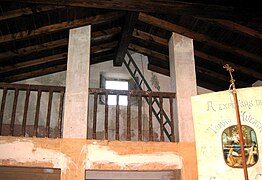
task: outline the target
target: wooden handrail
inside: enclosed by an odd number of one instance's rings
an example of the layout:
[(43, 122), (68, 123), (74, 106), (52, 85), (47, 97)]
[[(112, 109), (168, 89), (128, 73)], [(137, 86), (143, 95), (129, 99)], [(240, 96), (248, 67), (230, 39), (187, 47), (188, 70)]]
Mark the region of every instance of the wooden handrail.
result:
[[(61, 137), (62, 123), (63, 100), (64, 100), (65, 87), (59, 86), (46, 86), (42, 85), (20, 84), (16, 84), (0, 83), (0, 89), (2, 89), (3, 93), (1, 101), (0, 114), (0, 135), (23, 136), (34, 136), (38, 137), (39, 136), (50, 137), (50, 128), (51, 124), (51, 113), (53, 108), (52, 104), (54, 100), (53, 96), (56, 94), (60, 94), (60, 101), (58, 109), (57, 128), (59, 132), (55, 131), (55, 137)], [(46, 110), (47, 114), (46, 115), (45, 126), (39, 126), (40, 122), (40, 112), (46, 109), (41, 108), (41, 103), (44, 94), (48, 94), (48, 105)], [(13, 101), (12, 108), (11, 117), (11, 121), (7, 124), (3, 124), (5, 118), (4, 113), (6, 107), (6, 101), (11, 101), (9, 100)], [(19, 102), (24, 95), (24, 103), (21, 103), (25, 106), (19, 111), (23, 112), (22, 122), (17, 123), (17, 111)], [(33, 96), (36, 95), (36, 105), (33, 110), (30, 105), (29, 107), (30, 101), (30, 96)], [(34, 119), (30, 120), (34, 123), (29, 125), (28, 124), (28, 114), (32, 109), (34, 113)], [(14, 94), (13, 100), (9, 96), (9, 92)]]

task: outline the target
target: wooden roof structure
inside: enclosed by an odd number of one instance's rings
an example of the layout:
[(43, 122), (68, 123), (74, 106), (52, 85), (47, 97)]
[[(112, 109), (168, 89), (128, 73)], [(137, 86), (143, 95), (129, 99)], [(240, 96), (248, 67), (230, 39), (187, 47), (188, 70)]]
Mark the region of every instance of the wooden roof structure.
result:
[(168, 40), (173, 32), (186, 36), (193, 39), (197, 81), (198, 86), (204, 87), (215, 91), (228, 89), (230, 78), (222, 66), (228, 63), (235, 69), (236, 88), (249, 87), (258, 80), (262, 80), (262, 12), (260, 6), (254, 2), (239, 0), (228, 1), (224, 0), (198, 0), (194, 1), (186, 0), (179, 1), (175, 0), (145, 0), (141, 1), (135, 0), (124, 1), (116, 0), (27, 0), (0, 0), (0, 82), (12, 82), (66, 70), (68, 43), (69, 29), (91, 24), (92, 28), (91, 43), (91, 64), (111, 61), (116, 66), (121, 66), (123, 59), (127, 50), (131, 50), (148, 56), (149, 61), (148, 69), (169, 76)]

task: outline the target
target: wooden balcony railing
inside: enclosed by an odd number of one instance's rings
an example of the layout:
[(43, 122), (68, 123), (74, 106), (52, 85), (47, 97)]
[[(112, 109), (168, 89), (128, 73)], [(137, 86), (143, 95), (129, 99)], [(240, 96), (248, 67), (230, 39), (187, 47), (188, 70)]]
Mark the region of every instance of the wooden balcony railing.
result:
[(52, 86), (33, 85), (17, 84), (10, 84), (0, 83), (0, 97), (1, 101), (0, 112), (0, 135), (21, 136), (27, 136), (46, 137), (50, 137), (54, 138), (61, 137), (62, 123), (62, 118), (63, 104), (65, 89), (64, 87)]
[[(165, 136), (163, 128), (166, 124), (163, 117), (164, 111), (168, 112), (171, 123), (171, 129), (169, 129), (173, 142), (174, 140), (174, 127), (173, 104), (173, 100), (175, 97), (175, 93), (165, 92), (150, 92), (134, 90), (129, 91), (121, 90), (112, 90), (89, 88), (89, 120), (88, 139), (124, 140), (153, 141), (169, 141), (167, 137)], [(119, 97), (122, 95), (127, 96), (127, 106), (119, 106)], [(108, 105), (108, 95), (116, 95), (116, 105)], [(152, 108), (159, 108), (157, 110), (160, 121), (158, 122), (152, 115)], [(160, 103), (157, 107), (156, 103), (156, 98)], [(144, 102), (148, 100), (148, 104)]]
[[(137, 90), (126, 91), (122, 90), (112, 90), (89, 88), (89, 106), (88, 129), (87, 139), (110, 140), (147, 141), (174, 141), (174, 129), (173, 100), (175, 97), (175, 93), (165, 92), (149, 92)], [(18, 84), (10, 84), (0, 83), (0, 135), (5, 136), (45, 137), (56, 138), (61, 138), (62, 134), (62, 116), (64, 99), (65, 87), (53, 86), (32, 85)], [(116, 96), (116, 105), (108, 105), (108, 98), (111, 94)], [(124, 95), (127, 99), (127, 105), (123, 106), (119, 104), (119, 98)], [(167, 123), (164, 119), (164, 114), (168, 114), (171, 124), (170, 128), (165, 128)], [(169, 131), (171, 138), (164, 132), (164, 128)], [(157, 114), (158, 118), (154, 117), (154, 110)]]

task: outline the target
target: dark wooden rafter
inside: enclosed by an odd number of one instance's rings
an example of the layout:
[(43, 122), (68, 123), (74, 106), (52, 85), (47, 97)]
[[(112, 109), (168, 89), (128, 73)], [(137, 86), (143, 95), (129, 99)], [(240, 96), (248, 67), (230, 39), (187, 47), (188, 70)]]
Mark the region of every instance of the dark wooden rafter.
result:
[[(229, 80), (227, 76), (226, 75), (222, 75), (213, 71), (206, 69), (202, 67), (197, 66), (196, 68), (196, 72), (202, 74), (207, 77), (213, 77), (214, 79), (218, 79), (222, 81), (228, 82)], [(155, 72), (168, 76), (170, 75), (170, 71), (167, 69), (162, 68), (158, 66), (150, 64), (148, 64), (148, 69)], [(198, 79), (198, 85), (203, 87), (208, 88), (215, 91), (222, 90), (224, 90), (218, 85), (211, 84), (205, 81), (202, 81)], [(238, 85), (242, 87), (249, 87), (250, 85), (251, 84), (242, 81), (238, 81)]]
[[(229, 81), (228, 76), (221, 74), (211, 70), (209, 70), (205, 68), (198, 66), (196, 66), (196, 71), (199, 73), (203, 74), (208, 77), (213, 77), (214, 79), (218, 79), (222, 81), (228, 82)], [(152, 64), (148, 64), (148, 69), (161, 74), (168, 76), (170, 75), (170, 71), (167, 69), (162, 68), (158, 66)], [(238, 85), (242, 87), (246, 87), (250, 86), (250, 84), (246, 82), (244, 82), (240, 80), (238, 80)]]
[(197, 85), (210, 90), (217, 91), (225, 90), (225, 88), (222, 88), (218, 85), (214, 83), (216, 82), (211, 83), (211, 82), (204, 81), (198, 78), (197, 81)]
[[(218, 79), (222, 81), (229, 82), (230, 80), (228, 76), (226, 75), (221, 74), (211, 70), (198, 66), (196, 66), (196, 71), (199, 73), (201, 73), (207, 76), (208, 77), (213, 77), (214, 79)], [(240, 80), (237, 81), (239, 86), (242, 87), (250, 87), (251, 85), (251, 83), (244, 82)]]
[(10, 42), (10, 41), (23, 39), (28, 38), (39, 35), (45, 33), (49, 33), (59, 31), (64, 29), (68, 29), (91, 24), (97, 24), (116, 19), (121, 17), (125, 14), (122, 12), (112, 12), (104, 14), (89, 17), (81, 19), (77, 19), (72, 21), (67, 21), (55, 24), (53, 24), (41, 27), (31, 31), (28, 30), (19, 32), (13, 34), (9, 34), (1, 36), (0, 37), (0, 43)]
[[(58, 5), (73, 6), (93, 8), (113, 9), (133, 11), (142, 12), (147, 12), (154, 13), (156, 12), (166, 14), (171, 14), (186, 15), (204, 17), (208, 18), (227, 19), (237, 19), (243, 21), (251, 21), (255, 18), (262, 18), (261, 11), (256, 11), (256, 3), (251, 3), (243, 5), (238, 7), (234, 7), (229, 5), (218, 5), (210, 3), (209, 4), (205, 3), (189, 2), (165, 0), (158, 1), (146, 0), (142, 1), (132, 0), (128, 1), (110, 0), (112, 1), (104, 0), (100, 0), (99, 2), (96, 0), (69, 0), (65, 1), (57, 0), (11, 0), (16, 2), (26, 2), (40, 4), (49, 4)], [(253, 16), (246, 17), (246, 15), (248, 13)]]
[(169, 62), (169, 57), (167, 55), (151, 50), (147, 48), (143, 47), (130, 43), (128, 47), (128, 49), (132, 50), (139, 53), (149, 56), (155, 57), (164, 61)]
[[(258, 79), (262, 79), (262, 73), (252, 70), (244, 66), (238, 65), (222, 59), (214, 56), (209, 55), (206, 53), (196, 50), (194, 51), (194, 55), (203, 59), (210, 62), (221, 65), (222, 66), (226, 64), (229, 64), (237, 71), (253, 77)], [(146, 32), (135, 29), (133, 33), (133, 36), (144, 40), (152, 41), (155, 43), (156, 43), (160, 44), (164, 46), (168, 46), (168, 40), (165, 39), (148, 33)], [(166, 74), (168, 73), (163, 73)]]
[(124, 24), (122, 30), (121, 38), (118, 45), (118, 49), (116, 55), (116, 57), (113, 62), (114, 66), (122, 66), (123, 61), (128, 47), (128, 45), (132, 36), (132, 33), (134, 29), (136, 22), (138, 18), (138, 13), (136, 12), (127, 12), (124, 22)]
[[(2, 59), (15, 57), (17, 56), (26, 55), (35, 52), (39, 52), (44, 50), (48, 50), (54, 48), (67, 45), (68, 43), (68, 38), (63, 38), (65, 39), (62, 39), (51, 41), (41, 44), (34, 45), (26, 47), (25, 47), (11, 51), (1, 52), (0, 55), (0, 60)], [(115, 35), (116, 34), (120, 33), (121, 29), (120, 27), (115, 27), (113, 28), (108, 29), (101, 31), (99, 31), (91, 32), (91, 39), (92, 43), (95, 43), (97, 41), (105, 40)], [(103, 43), (101, 47), (104, 47)]]
[(166, 30), (180, 34), (188, 37), (200, 42), (204, 42), (211, 46), (237, 55), (241, 57), (246, 57), (244, 58), (249, 59), (257, 62), (262, 63), (262, 57), (258, 55), (248, 52), (239, 48), (233, 47), (223, 43), (212, 40), (211, 38), (203, 34), (198, 33), (190, 30), (186, 28), (172, 23), (155, 17), (144, 13), (140, 13), (139, 16), (139, 20), (146, 23), (162, 28)]
[(106, 43), (91, 47), (91, 52), (92, 54), (104, 52), (112, 49), (117, 47), (118, 41), (111, 41), (113, 42)]
[(155, 72), (159, 73), (163, 75), (170, 76), (170, 73), (169, 69), (162, 68), (158, 66), (152, 64), (148, 64), (148, 69)]
[[(61, 54), (57, 54), (49, 56), (41, 57), (43, 58), (34, 59), (10, 65), (2, 66), (0, 68), (0, 74), (5, 73), (23, 68), (29, 68), (32, 66), (40, 65), (43, 64), (47, 64), (51, 62), (62, 60), (67, 58), (67, 53), (59, 53)], [(108, 51), (116, 47), (117, 46), (117, 42), (115, 40), (114, 42), (106, 43), (91, 47), (91, 55), (94, 54), (103, 52)], [(97, 61), (98, 57), (97, 57), (92, 61)], [(108, 56), (103, 56), (106, 57)], [(109, 56), (111, 57), (113, 56)], [(110, 58), (112, 59), (114, 58)]]
[(0, 17), (0, 21), (5, 20), (12, 19), (10, 18), (15, 18), (26, 15), (30, 15), (30, 14), (43, 12), (48, 11), (64, 8), (64, 6), (52, 6), (36, 5), (38, 6), (28, 7), (13, 10), (11, 11), (3, 12), (2, 16), (1, 14)]
[(251, 76), (255, 78), (260, 79), (262, 80), (262, 73), (255, 71), (244, 66), (238, 65), (234, 63), (227, 61), (217, 57), (209, 55), (206, 53), (199, 51), (195, 50), (194, 52), (195, 56), (199, 57), (207, 61), (218, 64), (221, 66), (225, 65), (226, 64), (230, 64), (236, 71), (240, 72), (249, 76)]
[(39, 44), (26, 47), (25, 47), (11, 51), (1, 52), (0, 55), (0, 59), (10, 58), (18, 56), (26, 55), (35, 52), (39, 52), (45, 50), (52, 49), (57, 47), (64, 46), (68, 44), (68, 39), (66, 38), (62, 39), (61, 39), (44, 43), (43, 44)]
[(164, 46), (168, 46), (168, 40), (165, 39), (151, 34), (137, 29), (134, 29), (133, 33), (133, 37), (135, 37), (146, 41), (150, 41)]
[(59, 72), (64, 71), (66, 70), (67, 66), (66, 64), (60, 64), (62, 65), (58, 65), (42, 69), (35, 70), (28, 72), (18, 74), (6, 77), (1, 77), (0, 80), (2, 82), (14, 82), (27, 79), (50, 74)]
[(250, 36), (253, 37), (260, 39), (262, 39), (262, 34), (256, 30), (255, 30), (251, 28), (240, 24), (229, 20), (221, 19), (214, 19), (202, 18), (198, 18), (200, 19), (213, 24), (218, 25), (231, 31), (236, 31)]
[(92, 39), (90, 40), (93, 42), (99, 41), (110, 38), (111, 37), (115, 35), (120, 33), (121, 31), (121, 27), (112, 27), (114, 28), (107, 29), (100, 31), (90, 32), (92, 33), (91, 36)]
[[(14, 82), (24, 80), (30, 78), (34, 78), (40, 76), (46, 75), (59, 72), (64, 71), (67, 69), (66, 59), (65, 58), (65, 63), (63, 64), (52, 66), (31, 71), (17, 74), (6, 77), (1, 77), (0, 75), (0, 82)], [(101, 56), (95, 57), (91, 57), (90, 64), (95, 64), (111, 60), (115, 57), (115, 54), (113, 53), (109, 54), (108, 54)]]
[(95, 64), (107, 61), (113, 60), (115, 57), (115, 53), (110, 53), (108, 54), (107, 54), (95, 57), (91, 57), (91, 58), (90, 64), (92, 64), (90, 65)]
[[(0, 19), (1, 23), (0, 38), (0, 44), (2, 48), (0, 54), (0, 81), (12, 82), (66, 70), (67, 53), (66, 48), (68, 41), (67, 36), (69, 29), (87, 25), (93, 25), (91, 39), (90, 65), (112, 60), (114, 65), (121, 66), (127, 49), (146, 55), (149, 60), (148, 69), (164, 75), (169, 75), (168, 36), (173, 32), (186, 36), (194, 40), (194, 52), (196, 63), (196, 72), (198, 85), (215, 91), (227, 89), (229, 78), (221, 71), (217, 70), (225, 64), (229, 64), (235, 69), (239, 87), (247, 87), (257, 80), (262, 80), (262, 73), (259, 68), (262, 64), (261, 47), (261, 24), (262, 13), (254, 4), (243, 2), (235, 4), (231, 1), (214, 1), (207, 4), (202, 1), (185, 1), (169, 0), (153, 1), (149, 0), (141, 1), (134, 0), (126, 1), (113, 0), (109, 1), (105, 0), (98, 1), (92, 0), (68, 0), (64, 1), (56, 0), (13, 0), (0, 4)], [(28, 21), (34, 23), (21, 24)], [(108, 9), (115, 9), (114, 13)], [(246, 7), (241, 3), (247, 3)], [(117, 10), (128, 10), (126, 12)], [(245, 43), (246, 39), (250, 44)], [(2, 2), (8, 0), (0, 0)], [(56, 20), (53, 18), (61, 18)]]
[(66, 59), (67, 55), (67, 53), (60, 53), (62, 54), (51, 55), (53, 56), (48, 56), (40, 58), (27, 61), (25, 61), (18, 63), (10, 65), (5, 66), (1, 66), (0, 69), (0, 73), (5, 73), (11, 71), (18, 70), (16, 69), (24, 68), (41, 64), (49, 63), (50, 62), (59, 60), (64, 59)]

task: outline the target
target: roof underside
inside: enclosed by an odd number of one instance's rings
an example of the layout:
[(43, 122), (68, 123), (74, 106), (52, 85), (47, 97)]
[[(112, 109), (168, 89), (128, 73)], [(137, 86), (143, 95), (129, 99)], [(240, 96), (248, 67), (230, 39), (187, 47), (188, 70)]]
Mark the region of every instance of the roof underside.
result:
[(94, 64), (111, 60), (115, 66), (121, 66), (125, 54), (128, 49), (148, 56), (149, 61), (148, 69), (169, 76), (168, 41), (172, 32), (178, 33), (193, 39), (197, 81), (198, 85), (215, 91), (228, 89), (229, 83), (229, 74), (222, 68), (224, 64), (229, 64), (235, 69), (234, 76), (238, 88), (251, 86), (255, 82), (262, 79), (262, 27), (261, 22), (262, 12), (258, 5), (245, 1), (232, 1), (218, 0), (208, 1), (204, 0), (192, 1), (179, 1), (169, 0), (155, 1), (145, 0), (140, 2), (133, 0), (128, 2), (115, 0), (108, 1), (104, 0), (97, 1), (93, 0), (69, 0), (65, 1), (53, 0), (30, 0), (4, 1), (0, 0), (0, 82), (12, 82), (66, 70), (69, 29), (90, 24), (92, 28), (91, 43), (91, 64)]

